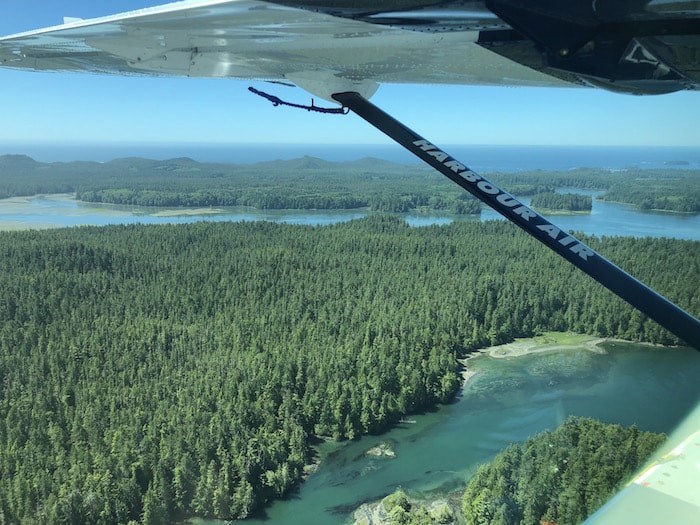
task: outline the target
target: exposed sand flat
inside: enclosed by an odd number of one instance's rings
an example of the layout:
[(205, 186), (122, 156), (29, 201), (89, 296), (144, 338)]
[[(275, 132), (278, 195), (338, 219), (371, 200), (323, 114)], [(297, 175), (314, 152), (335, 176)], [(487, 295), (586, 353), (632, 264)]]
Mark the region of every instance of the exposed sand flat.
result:
[(564, 332), (548, 332), (531, 338), (520, 338), (510, 343), (483, 348), (473, 353), (469, 357), (484, 354), (494, 358), (512, 358), (542, 352), (567, 350), (573, 348), (582, 348), (597, 353), (605, 353), (604, 349), (598, 345), (604, 342), (620, 340), (609, 338), (602, 338), (594, 336)]
[(14, 221), (0, 221), (0, 231), (22, 231), (29, 230), (58, 228), (59, 226), (48, 223), (21, 223)]
[(75, 193), (59, 193), (57, 194), (38, 194), (26, 196), (18, 196), (0, 199), (0, 205), (7, 205), (20, 204), (22, 205), (30, 203), (33, 199), (41, 198), (49, 200), (75, 200)]
[(215, 208), (184, 208), (182, 209), (171, 209), (159, 211), (150, 215), (157, 217), (193, 216), (222, 214), (226, 210)]
[(592, 352), (599, 353), (605, 353), (605, 350), (597, 345), (608, 340), (604, 338), (595, 338), (591, 337), (589, 340), (569, 343), (556, 343), (542, 344), (533, 339), (523, 339), (503, 345), (493, 346), (479, 351), (497, 359), (518, 357), (535, 353), (564, 350), (576, 347), (585, 349)]
[(459, 361), (464, 367), (461, 373), (463, 380), (463, 388), (467, 383), (477, 372), (469, 367), (468, 363), (469, 359), (483, 354), (496, 359), (515, 358), (536, 353), (565, 350), (575, 348), (582, 348), (595, 353), (604, 354), (605, 350), (598, 345), (604, 342), (617, 340), (586, 335), (569, 333), (550, 332), (531, 338), (516, 339), (514, 342), (480, 349)]

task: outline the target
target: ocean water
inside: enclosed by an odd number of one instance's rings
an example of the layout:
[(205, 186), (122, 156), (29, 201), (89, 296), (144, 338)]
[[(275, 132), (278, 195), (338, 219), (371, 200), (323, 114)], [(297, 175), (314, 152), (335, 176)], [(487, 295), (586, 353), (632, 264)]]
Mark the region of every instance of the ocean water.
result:
[[(0, 154), (26, 154), (39, 161), (46, 162), (88, 160), (103, 162), (122, 157), (141, 157), (159, 159), (189, 157), (201, 162), (250, 163), (269, 160), (298, 158), (307, 155), (338, 162), (359, 159), (365, 157), (375, 157), (399, 163), (413, 164), (421, 162), (401, 147), (395, 144), (345, 145), (313, 144), (115, 144), (44, 144), (40, 143), (12, 144), (0, 144)], [(639, 168), (673, 168), (700, 169), (700, 148), (690, 147), (544, 146), (477, 146), (444, 144), (441, 148), (474, 170), (486, 173), (497, 171), (511, 172), (536, 169), (557, 170), (589, 167), (610, 169)]]

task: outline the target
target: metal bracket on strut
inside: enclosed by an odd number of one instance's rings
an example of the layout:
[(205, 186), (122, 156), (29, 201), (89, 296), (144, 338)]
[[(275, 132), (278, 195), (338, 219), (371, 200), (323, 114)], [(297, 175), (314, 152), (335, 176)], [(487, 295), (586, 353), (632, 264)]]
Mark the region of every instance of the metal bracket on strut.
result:
[(341, 114), (345, 115), (350, 111), (346, 108), (329, 108), (316, 106), (312, 98), (311, 105), (306, 105), (288, 102), (283, 100), (278, 97), (258, 90), (252, 87), (247, 88), (250, 92), (268, 100), (276, 107), (282, 105), (306, 110), (311, 112), (315, 112), (329, 114)]
[(562, 230), (533, 210), (519, 202), (516, 198), (473, 171), (371, 103), (357, 92), (334, 93), (333, 98), (368, 122), (451, 180), (511, 221), (604, 286), (696, 349), (700, 351), (700, 321), (617, 266), (571, 235)]

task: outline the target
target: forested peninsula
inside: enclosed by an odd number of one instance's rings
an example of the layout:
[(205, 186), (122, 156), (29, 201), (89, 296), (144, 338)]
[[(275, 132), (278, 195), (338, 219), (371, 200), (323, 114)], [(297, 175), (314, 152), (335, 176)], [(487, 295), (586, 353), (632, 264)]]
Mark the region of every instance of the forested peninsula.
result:
[[(47, 231), (0, 233), (0, 422), (0, 519), (10, 523), (168, 523), (191, 515), (229, 518), (250, 516), (274, 498), (284, 497), (299, 483), (318, 439), (349, 439), (386, 430), (404, 415), (450, 400), (461, 386), (459, 359), (472, 350), (549, 330), (564, 330), (666, 344), (678, 343), (675, 338), (515, 228), (500, 221), (414, 228), (393, 217), (374, 216), (345, 224), (315, 227), (259, 223), (199, 223), (188, 225), (86, 227)], [(694, 314), (700, 313), (699, 278), (700, 243), (681, 240), (583, 237), (586, 242)]]
[[(51, 193), (75, 193), (78, 200), (112, 204), (167, 207), (249, 206), (261, 209), (348, 209), (367, 208), (383, 212), (439, 211), (457, 214), (479, 214), (480, 203), (440, 175), (420, 165), (402, 165), (374, 158), (345, 162), (330, 162), (312, 157), (247, 164), (227, 164), (201, 163), (188, 158), (161, 160), (126, 158), (103, 163), (91, 162), (41, 163), (22, 155), (0, 155), (0, 198)], [(484, 174), (510, 193), (520, 197), (546, 193), (551, 201), (555, 189), (568, 188), (602, 191), (598, 198), (631, 204), (642, 210), (661, 210), (700, 214), (700, 177), (698, 171), (670, 167), (666, 169), (642, 170), (638, 169), (612, 170), (585, 168), (563, 171), (537, 171)], [(556, 199), (543, 208), (575, 210), (589, 209), (570, 196), (567, 203)]]
[(635, 426), (627, 428), (613, 424), (607, 424), (588, 418), (569, 417), (557, 430), (544, 432), (529, 439), (521, 445), (515, 444), (498, 454), (490, 463), (479, 468), (466, 489), (462, 504), (463, 514), (471, 525), (498, 525), (539, 524), (577, 525), (590, 516), (615, 494), (644, 464), (665, 439), (665, 435), (641, 431)]
[[(600, 422), (590, 418), (570, 417), (556, 430), (542, 432), (521, 444), (513, 444), (496, 455), (490, 462), (479, 467), (461, 497), (461, 517), (470, 525), (578, 525), (587, 519), (617, 492), (645, 463), (665, 439), (664, 435), (639, 430), (636, 426), (628, 427)], [(401, 489), (377, 503), (360, 509), (355, 514), (355, 525), (427, 525), (454, 524), (457, 520), (455, 510), (445, 500), (429, 503), (411, 500)]]

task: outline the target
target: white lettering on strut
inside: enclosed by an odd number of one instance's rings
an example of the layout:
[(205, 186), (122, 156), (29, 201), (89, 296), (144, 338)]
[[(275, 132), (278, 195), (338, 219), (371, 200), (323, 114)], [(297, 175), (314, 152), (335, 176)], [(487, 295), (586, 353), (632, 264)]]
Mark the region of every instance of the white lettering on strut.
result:
[(474, 185), (475, 190), (492, 200), (494, 198), (500, 205), (511, 209), (511, 213), (519, 216), (522, 220), (530, 222), (531, 218), (537, 220), (531, 222), (542, 222), (535, 225), (541, 232), (565, 247), (585, 261), (596, 255), (594, 251), (567, 234), (560, 238), (561, 230), (548, 222), (542, 217), (531, 209), (525, 206), (514, 197), (474, 172), (426, 140), (422, 139), (413, 141), (413, 145), (423, 151), (464, 180)]

